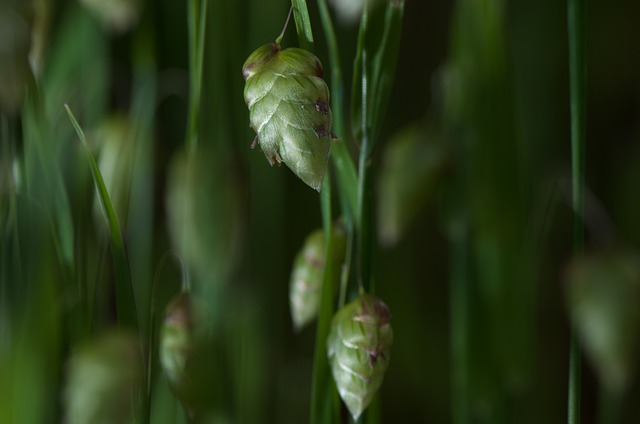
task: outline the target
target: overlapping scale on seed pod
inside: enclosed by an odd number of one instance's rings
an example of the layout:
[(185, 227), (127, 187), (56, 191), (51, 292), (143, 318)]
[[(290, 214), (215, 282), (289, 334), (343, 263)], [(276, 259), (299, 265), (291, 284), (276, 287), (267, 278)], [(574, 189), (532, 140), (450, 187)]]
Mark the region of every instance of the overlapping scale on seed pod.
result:
[[(326, 246), (324, 240), (324, 233), (322, 229), (317, 229), (306, 238), (304, 244), (296, 256), (294, 260), (290, 281), (289, 294), (291, 314), (295, 329), (299, 330), (315, 319), (318, 313), (321, 297), (326, 259)], [(340, 224), (335, 224), (332, 230), (332, 258), (334, 266), (340, 266), (344, 259), (346, 243), (344, 230)]]
[(381, 385), (390, 360), (390, 351), (393, 341), (393, 332), (390, 324), (391, 314), (385, 303), (373, 295), (365, 294), (336, 313), (333, 319), (330, 333), (327, 342), (328, 356), (334, 379), (340, 395), (355, 421), (368, 406)]
[(142, 402), (143, 377), (142, 354), (138, 339), (132, 334), (114, 330), (84, 344), (74, 352), (67, 365), (67, 377), (63, 397), (65, 412), (64, 422), (68, 424), (121, 423), (139, 422)]
[(257, 135), (256, 140), (271, 165), (284, 163), (305, 183), (320, 192), (330, 153), (332, 118), (330, 107), (329, 90), (322, 77), (323, 71), (319, 59), (310, 52), (300, 48), (283, 49), (276, 42), (260, 47), (249, 56), (242, 68), (242, 73), (245, 80), (244, 98), (250, 112), (250, 125)]
[(640, 255), (634, 252), (618, 251), (579, 256), (570, 263), (566, 276), (568, 305), (571, 318), (580, 338), (583, 348), (598, 374), (602, 383), (610, 389), (621, 390), (628, 386), (636, 366), (640, 345)]
[(159, 356), (161, 364), (171, 388), (188, 412), (193, 416), (193, 408), (190, 397), (190, 391), (194, 390), (193, 383), (188, 374), (187, 366), (190, 362), (195, 349), (194, 316), (192, 296), (189, 292), (184, 291), (174, 298), (167, 307), (160, 334), (160, 345)]

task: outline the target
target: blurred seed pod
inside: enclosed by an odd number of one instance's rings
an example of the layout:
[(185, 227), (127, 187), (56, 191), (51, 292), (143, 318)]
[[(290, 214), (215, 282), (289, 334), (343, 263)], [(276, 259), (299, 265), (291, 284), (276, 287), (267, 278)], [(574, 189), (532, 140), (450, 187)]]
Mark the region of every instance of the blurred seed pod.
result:
[[(135, 141), (132, 135), (132, 125), (126, 116), (116, 115), (107, 119), (91, 136), (92, 140), (99, 150), (98, 159), (98, 164), (121, 226), (125, 229), (127, 220), (131, 187), (131, 181), (135, 150)], [(95, 197), (93, 208), (94, 218), (98, 228), (105, 228), (99, 201)]]
[(136, 337), (128, 333), (113, 330), (98, 338), (90, 341), (74, 352), (67, 365), (67, 379), (64, 391), (65, 424), (123, 423), (135, 422), (139, 417), (139, 409), (142, 398), (143, 367), (140, 346)]
[(446, 149), (439, 135), (435, 130), (425, 128), (417, 123), (407, 127), (398, 133), (390, 140), (383, 153), (383, 163), (379, 180), (379, 191), (377, 212), (378, 232), (381, 243), (390, 246), (395, 245), (415, 219), (424, 205), (433, 195), (444, 174), (447, 161)]
[(187, 366), (191, 359), (194, 349), (194, 314), (191, 294), (187, 292), (182, 292), (173, 299), (167, 307), (160, 335), (160, 348), (159, 355), (161, 364), (173, 391), (182, 403), (186, 410), (193, 415), (193, 407), (189, 398), (192, 383), (187, 374)]
[(624, 252), (605, 253), (585, 255), (574, 259), (569, 265), (566, 279), (569, 311), (573, 324), (577, 330), (585, 351), (597, 372), (602, 383), (613, 389), (622, 389), (628, 385), (633, 371), (636, 365), (640, 338), (640, 256), (634, 253)]
[(393, 332), (390, 324), (391, 314), (386, 304), (374, 296), (365, 294), (355, 301), (347, 305), (337, 312), (333, 319), (331, 330), (327, 342), (328, 356), (334, 379), (341, 397), (355, 421), (368, 406), (382, 383), (390, 358), (390, 349), (393, 342)]
[(28, 4), (18, 6), (18, 2), (0, 2), (0, 110), (9, 115), (16, 115), (24, 102), (25, 88), (32, 77), (28, 59), (31, 42), (30, 14)]
[(330, 153), (332, 121), (329, 98), (329, 90), (322, 77), (323, 71), (319, 59), (308, 51), (298, 48), (282, 49), (279, 44), (272, 43), (260, 47), (250, 55), (243, 66), (242, 71), (245, 81), (244, 98), (250, 112), (250, 126), (257, 134), (256, 141), (260, 146), (271, 165), (284, 163), (305, 183), (320, 192)]
[(108, 29), (117, 33), (121, 33), (130, 29), (137, 24), (141, 9), (141, 0), (81, 0), (81, 3)]
[(345, 23), (350, 24), (358, 22), (362, 14), (364, 6), (368, 3), (369, 8), (380, 5), (384, 1), (380, 0), (330, 0), (330, 3), (340, 20)]
[[(294, 260), (290, 281), (290, 287), (289, 294), (291, 314), (295, 329), (299, 330), (316, 318), (320, 304), (326, 258), (326, 247), (324, 241), (324, 233), (322, 229), (317, 229), (308, 236)], [(332, 233), (333, 239), (333, 264), (338, 267), (344, 261), (346, 245), (345, 233), (341, 225), (334, 225)]]
[(228, 281), (239, 257), (242, 231), (243, 194), (241, 184), (231, 160), (223, 160), (203, 145), (190, 157), (183, 152), (178, 153), (173, 161), (168, 178), (166, 205), (168, 216), (168, 229), (174, 246), (189, 269), (196, 276), (195, 283), (205, 284), (203, 294), (207, 295), (206, 290), (215, 288)]

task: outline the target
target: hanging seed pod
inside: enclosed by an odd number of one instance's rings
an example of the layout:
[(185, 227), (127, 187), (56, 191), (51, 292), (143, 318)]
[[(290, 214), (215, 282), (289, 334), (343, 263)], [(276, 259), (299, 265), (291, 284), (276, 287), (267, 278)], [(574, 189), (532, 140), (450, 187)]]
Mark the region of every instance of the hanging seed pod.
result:
[[(132, 124), (125, 115), (114, 115), (103, 122), (91, 135), (91, 139), (99, 150), (98, 165), (109, 193), (120, 224), (124, 229), (127, 225), (129, 208), (129, 201), (134, 160), (135, 146)], [(96, 196), (94, 200), (93, 211), (94, 220), (96, 227), (106, 230), (99, 200)]]
[(160, 335), (160, 349), (159, 354), (160, 362), (172, 389), (187, 411), (192, 414), (193, 408), (190, 401), (190, 380), (187, 374), (187, 366), (193, 354), (194, 346), (194, 319), (191, 295), (187, 292), (181, 292), (167, 307)]
[(611, 389), (622, 389), (628, 386), (636, 364), (640, 346), (640, 256), (626, 252), (586, 255), (573, 260), (568, 269), (567, 275), (568, 303), (570, 315), (586, 353), (596, 370), (602, 382)]
[(423, 206), (433, 195), (444, 174), (447, 162), (447, 153), (439, 133), (434, 128), (426, 128), (421, 125), (412, 124), (401, 131), (390, 140), (383, 153), (383, 164), (379, 179), (379, 192), (377, 209), (378, 215), (378, 233), (381, 242), (389, 247), (398, 243), (408, 228), (416, 219)]
[(188, 155), (184, 152), (177, 153), (173, 160), (168, 177), (166, 200), (168, 230), (173, 245), (189, 269), (193, 271), (194, 280), (200, 287), (204, 296), (215, 297), (216, 291), (228, 281), (238, 262), (242, 242), (244, 202), (242, 184), (233, 160), (226, 160), (207, 146), (202, 144), (195, 155)]
[[(294, 261), (290, 281), (290, 287), (289, 294), (291, 314), (295, 329), (299, 330), (312, 321), (317, 315), (320, 303), (326, 258), (326, 247), (324, 241), (324, 234), (321, 228), (311, 233), (306, 239), (303, 246), (298, 253)], [(340, 266), (344, 259), (346, 241), (344, 231), (340, 225), (334, 225), (332, 234), (333, 252), (333, 266)]]
[(393, 335), (390, 323), (391, 314), (387, 306), (379, 299), (371, 295), (365, 294), (355, 301), (342, 308), (333, 318), (331, 330), (327, 342), (328, 356), (334, 379), (341, 397), (355, 421), (368, 406), (382, 383), (390, 358), (390, 350), (393, 340)]
[(99, 19), (106, 28), (117, 33), (122, 33), (133, 27), (137, 23), (142, 6), (140, 0), (81, 0), (81, 2), (95, 17)]
[(318, 58), (308, 51), (298, 48), (283, 49), (276, 42), (260, 47), (249, 56), (242, 69), (243, 76), (246, 81), (244, 93), (244, 98), (250, 112), (250, 126), (257, 134), (253, 147), (258, 142), (271, 165), (284, 163), (309, 186), (320, 192), (326, 169), (330, 152), (332, 117), (329, 105), (329, 90), (322, 77), (322, 67)]
[(138, 409), (141, 404), (142, 376), (142, 368), (141, 353), (138, 341), (132, 334), (114, 331), (88, 343), (76, 351), (68, 362), (66, 387), (64, 391), (65, 423), (70, 424), (111, 423), (122, 423), (133, 422), (139, 415)]

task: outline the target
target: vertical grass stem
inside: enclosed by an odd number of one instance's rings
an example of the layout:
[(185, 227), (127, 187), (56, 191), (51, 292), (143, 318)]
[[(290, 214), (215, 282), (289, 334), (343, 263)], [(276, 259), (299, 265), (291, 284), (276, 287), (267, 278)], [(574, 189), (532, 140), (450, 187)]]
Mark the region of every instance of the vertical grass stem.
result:
[[(578, 254), (583, 250), (584, 242), (584, 232), (581, 220), (584, 210), (584, 202), (583, 198), (584, 188), (586, 115), (586, 75), (585, 44), (586, 33), (585, 29), (586, 21), (585, 0), (568, 0), (568, 37), (570, 88), (571, 122), (572, 191), (573, 221), (572, 231), (573, 249), (574, 254)], [(578, 424), (580, 420), (581, 374), (581, 355), (576, 335), (573, 327), (571, 331), (570, 348), (568, 399), (568, 424)]]

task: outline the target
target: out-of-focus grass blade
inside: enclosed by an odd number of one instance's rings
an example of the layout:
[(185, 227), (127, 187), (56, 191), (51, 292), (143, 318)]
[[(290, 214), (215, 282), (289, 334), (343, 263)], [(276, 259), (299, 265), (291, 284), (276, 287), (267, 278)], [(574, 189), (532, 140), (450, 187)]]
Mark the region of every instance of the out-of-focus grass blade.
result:
[(83, 131), (69, 107), (65, 105), (67, 113), (72, 124), (86, 151), (92, 175), (105, 220), (109, 228), (115, 277), (117, 319), (119, 325), (138, 329), (137, 315), (127, 256), (118, 220), (102, 176), (93, 156), (90, 151)]
[(306, 0), (292, 0), (292, 5), (295, 23), (299, 41), (303, 43), (303, 47), (309, 47), (304, 45), (303, 39), (310, 45), (314, 42), (310, 18), (306, 2)]
[[(367, 148), (367, 157), (371, 154), (376, 144), (376, 140), (379, 134), (384, 115), (387, 109), (392, 86), (394, 80), (402, 27), (402, 20), (404, 9), (404, 1), (389, 1), (385, 7), (373, 7), (361, 21), (358, 44), (358, 51), (354, 67), (352, 91), (352, 120), (356, 138), (361, 138), (363, 108), (366, 107), (366, 117), (364, 125), (369, 133), (369, 142)], [(363, 84), (363, 74), (367, 82)]]

